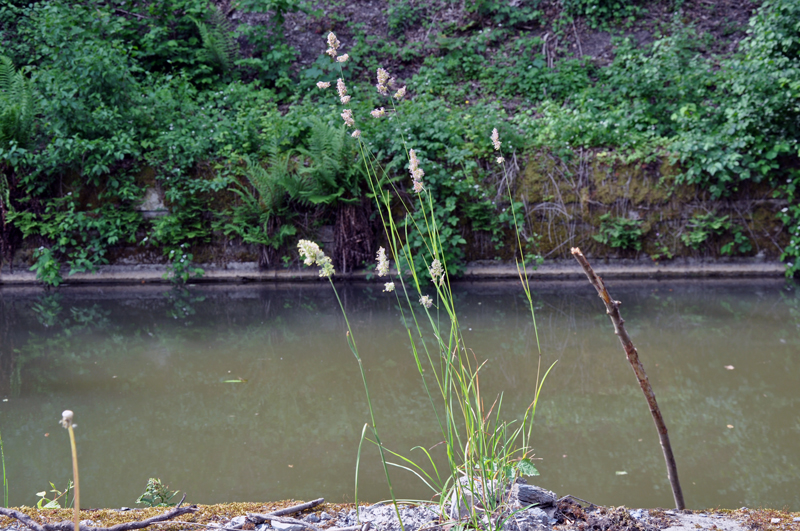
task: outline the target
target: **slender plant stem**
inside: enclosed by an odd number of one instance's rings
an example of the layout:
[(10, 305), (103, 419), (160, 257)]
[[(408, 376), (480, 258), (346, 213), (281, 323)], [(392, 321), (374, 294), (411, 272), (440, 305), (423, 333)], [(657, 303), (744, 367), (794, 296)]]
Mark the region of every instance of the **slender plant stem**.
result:
[(7, 507), (9, 506), (8, 483), (6, 473), (5, 461), (4, 456), (4, 449), (3, 444), (2, 437), (0, 434), (0, 462), (2, 462), (3, 478), (3, 490), (4, 506)]
[(79, 531), (80, 517), (80, 506), (78, 464), (77, 452), (73, 426), (69, 424), (68, 429), (71, 444), (74, 484), (74, 531)]
[(607, 312), (612, 322), (623, 348), (642, 389), (658, 432), (659, 438), (666, 464), (668, 476), (677, 509), (682, 510), (686, 508), (678, 476), (677, 468), (666, 426), (651, 385), (631, 339), (626, 330), (619, 310), (620, 302), (611, 298), (601, 278), (593, 270), (591, 266), (579, 248), (572, 248), (571, 252), (584, 270), (590, 282), (595, 288), (606, 307)]

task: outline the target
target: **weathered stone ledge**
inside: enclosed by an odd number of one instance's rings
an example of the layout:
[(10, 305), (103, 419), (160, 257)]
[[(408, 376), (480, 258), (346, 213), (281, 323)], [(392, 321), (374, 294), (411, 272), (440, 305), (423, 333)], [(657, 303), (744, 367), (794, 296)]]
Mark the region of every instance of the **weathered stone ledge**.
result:
[[(611, 279), (743, 278), (778, 277), (785, 275), (785, 267), (781, 262), (764, 260), (757, 258), (733, 258), (722, 260), (679, 259), (661, 262), (637, 259), (592, 260), (594, 268), (603, 278)], [(320, 281), (316, 268), (260, 270), (255, 262), (233, 262), (223, 266), (199, 264), (206, 271), (202, 277), (191, 279), (190, 283), (302, 282)], [(95, 273), (78, 273), (64, 278), (66, 284), (145, 284), (170, 282), (164, 278), (166, 266), (162, 264), (141, 264), (137, 265), (104, 265)], [(528, 277), (533, 280), (579, 280), (584, 278), (584, 273), (576, 262), (568, 260), (545, 261), (535, 269), (528, 267)], [(514, 264), (487, 261), (468, 264), (461, 280), (510, 280), (519, 278), (519, 272)], [(32, 285), (39, 284), (33, 272), (16, 268), (11, 272), (5, 267), (0, 273), (0, 285)], [(345, 274), (337, 273), (335, 278), (339, 280), (366, 280), (374, 277), (374, 271), (360, 270)]]

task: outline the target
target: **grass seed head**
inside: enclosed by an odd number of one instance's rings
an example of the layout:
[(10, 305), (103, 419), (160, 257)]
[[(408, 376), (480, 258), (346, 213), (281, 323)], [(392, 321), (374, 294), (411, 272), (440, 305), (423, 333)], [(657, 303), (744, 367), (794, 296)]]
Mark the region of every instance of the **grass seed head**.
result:
[(377, 273), (380, 277), (384, 276), (388, 274), (390, 265), (386, 255), (384, 247), (380, 247), (377, 253), (376, 259), (377, 261)]
[(492, 131), (491, 137), (492, 143), (494, 147), (495, 150), (500, 150), (502, 142), (501, 141), (500, 143), (498, 130), (495, 127)]
[(66, 410), (62, 412), (62, 418), (60, 423), (66, 430), (70, 427), (75, 427), (72, 423), (74, 415), (72, 410)]
[(344, 109), (344, 110), (341, 114), (341, 116), (345, 123), (348, 127), (352, 127), (354, 124), (354, 120), (353, 116), (352, 111), (351, 109)]
[(327, 37), (328, 48), (325, 53), (334, 58), (336, 58), (338, 53), (337, 50), (341, 44), (333, 32), (330, 32)]

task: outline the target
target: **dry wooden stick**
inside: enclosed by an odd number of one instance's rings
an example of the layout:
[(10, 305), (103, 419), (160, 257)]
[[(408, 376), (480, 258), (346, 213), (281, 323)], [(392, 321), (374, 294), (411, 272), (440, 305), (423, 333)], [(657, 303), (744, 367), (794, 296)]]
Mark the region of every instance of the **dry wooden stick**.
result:
[(296, 513), (307, 509), (312, 508), (324, 503), (324, 498), (320, 498), (311, 501), (293, 506), (278, 510), (268, 513), (269, 515), (274, 516), (279, 516)]
[[(243, 531), (239, 528), (232, 528), (193, 522), (186, 522), (182, 521), (181, 525), (199, 526), (220, 531)], [(370, 524), (368, 521), (367, 523), (360, 525), (336, 528), (326, 528), (321, 531), (368, 531)], [(174, 522), (161, 522), (157, 524), (167, 525), (174, 524)]]
[[(186, 514), (199, 511), (195, 505), (186, 507), (175, 508), (163, 514), (141, 521), (123, 523), (108, 527), (100, 527), (80, 526), (80, 531), (131, 531), (148, 527), (148, 526)], [(17, 519), (24, 524), (35, 531), (74, 531), (75, 524), (71, 521), (64, 521), (53, 524), (40, 524), (24, 513), (12, 509), (0, 508), (0, 514)]]
[(624, 327), (624, 322), (619, 311), (620, 301), (613, 300), (609, 294), (602, 280), (594, 271), (578, 247), (571, 248), (572, 254), (583, 268), (590, 282), (595, 288), (604, 303), (617, 335), (642, 389), (658, 432), (660, 442), (666, 463), (668, 475), (677, 509), (682, 510), (686, 508), (678, 477), (677, 469), (667, 430), (653, 391), (643, 366), (639, 359), (638, 353)]
[[(299, 512), (319, 505), (324, 503), (324, 498), (320, 498), (311, 501), (281, 509), (266, 514), (250, 513), (247, 514), (248, 520), (254, 523), (261, 523), (267, 520), (274, 520), (281, 521), (278, 517)], [(302, 522), (298, 520), (295, 522), (290, 522), (293, 523)], [(316, 529), (313, 525), (312, 529)]]
[(247, 517), (248, 521), (257, 524), (261, 523), (267, 520), (276, 521), (283, 523), (294, 524), (300, 525), (314, 531), (322, 531), (320, 528), (306, 521), (294, 518), (282, 516), (278, 516), (271, 514), (263, 514), (247, 513)]

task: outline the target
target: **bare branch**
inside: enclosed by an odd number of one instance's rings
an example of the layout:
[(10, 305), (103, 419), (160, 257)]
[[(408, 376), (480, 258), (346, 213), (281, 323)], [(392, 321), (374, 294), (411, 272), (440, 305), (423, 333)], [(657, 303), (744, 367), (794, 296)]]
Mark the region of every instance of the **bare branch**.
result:
[(261, 523), (267, 520), (276, 521), (283, 523), (285, 523), (301, 525), (313, 531), (322, 531), (321, 529), (308, 522), (299, 519), (288, 517), (277, 516), (270, 514), (262, 514), (248, 513), (247, 516), (248, 520), (256, 524)]
[(578, 247), (572, 247), (572, 254), (582, 267), (589, 280), (606, 306), (606, 311), (612, 322), (615, 330), (647, 401), (658, 432), (659, 438), (666, 463), (668, 475), (677, 509), (681, 510), (686, 509), (678, 477), (676, 464), (665, 424), (648, 378), (630, 337), (624, 327), (624, 322), (619, 311), (620, 301), (613, 300), (607, 290), (601, 278), (594, 271)]
[(296, 513), (307, 509), (312, 508), (324, 503), (324, 498), (320, 498), (305, 503), (274, 511), (267, 513), (273, 516), (279, 516)]
[(14, 518), (18, 520), (27, 526), (36, 531), (45, 531), (44, 527), (43, 527), (27, 515), (18, 511), (11, 509), (4, 508), (0, 507), (0, 514), (4, 515), (8, 517)]
[[(163, 514), (141, 521), (123, 523), (110, 527), (97, 527), (81, 526), (79, 531), (131, 531), (145, 528), (153, 524), (159, 523), (186, 514), (199, 511), (196, 506), (188, 506), (190, 507), (175, 508)], [(31, 518), (21, 512), (9, 509), (0, 508), (0, 514), (15, 518), (30, 528), (36, 531), (74, 531), (75, 524), (71, 521), (63, 521), (52, 524), (39, 524)]]

